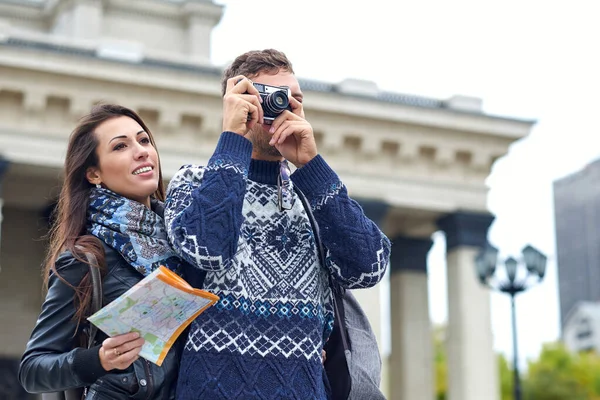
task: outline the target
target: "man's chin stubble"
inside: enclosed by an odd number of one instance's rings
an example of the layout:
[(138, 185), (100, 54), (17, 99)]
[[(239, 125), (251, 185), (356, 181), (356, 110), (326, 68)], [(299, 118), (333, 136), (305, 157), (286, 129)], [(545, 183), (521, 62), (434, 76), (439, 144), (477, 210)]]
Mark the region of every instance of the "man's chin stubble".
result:
[(260, 127), (260, 131), (253, 129), (249, 138), (252, 142), (254, 151), (258, 154), (262, 156), (273, 157), (282, 157), (281, 153), (277, 149), (277, 148), (269, 144), (270, 134), (262, 130), (262, 127)]

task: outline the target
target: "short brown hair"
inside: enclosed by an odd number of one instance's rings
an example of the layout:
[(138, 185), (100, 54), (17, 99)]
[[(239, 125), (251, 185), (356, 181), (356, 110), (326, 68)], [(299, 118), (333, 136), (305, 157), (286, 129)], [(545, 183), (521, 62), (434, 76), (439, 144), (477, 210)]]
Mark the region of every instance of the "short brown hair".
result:
[(281, 70), (287, 71), (293, 74), (292, 64), (283, 52), (273, 49), (266, 49), (264, 50), (255, 50), (249, 51), (237, 57), (229, 67), (224, 71), (221, 84), (222, 86), (222, 95), (225, 95), (227, 84), (227, 80), (238, 75), (243, 75), (250, 78), (263, 72), (276, 73)]

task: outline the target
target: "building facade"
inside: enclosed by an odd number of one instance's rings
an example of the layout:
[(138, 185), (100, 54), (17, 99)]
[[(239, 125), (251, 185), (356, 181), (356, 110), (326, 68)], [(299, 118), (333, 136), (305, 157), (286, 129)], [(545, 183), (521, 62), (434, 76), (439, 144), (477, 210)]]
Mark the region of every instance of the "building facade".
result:
[[(43, 300), (40, 267), (44, 255), (47, 214), (57, 195), (67, 138), (77, 119), (99, 101), (117, 102), (137, 110), (156, 135), (166, 182), (183, 163), (207, 163), (221, 131), (220, 67), (210, 64), (210, 33), (226, 10), (210, 1), (184, 0), (0, 0), (0, 172), (2, 211), (0, 254), (0, 312), (4, 329), (0, 330), (0, 386), (17, 398), (16, 367)], [(348, 186), (350, 193), (393, 242), (390, 282), (391, 326), (381, 327), (380, 287), (355, 291), (381, 341), (382, 329), (391, 329), (392, 353), (384, 362), (383, 388), (389, 399), (434, 399), (434, 374), (432, 332), (429, 315), (426, 259), (433, 233), (442, 229), (447, 237), (449, 400), (497, 400), (499, 391), (490, 320), (489, 292), (477, 282), (474, 265), (475, 252), (485, 243), (493, 217), (486, 208), (487, 192), (485, 181), (495, 160), (505, 155), (511, 143), (529, 134), (533, 122), (484, 114), (480, 99), (458, 96), (447, 99), (431, 99), (382, 91), (371, 83), (348, 79), (335, 84), (299, 79), (305, 96), (305, 112), (315, 131), (319, 150)]]
[(581, 302), (600, 302), (600, 249), (598, 245), (600, 241), (600, 188), (598, 184), (600, 180), (600, 159), (587, 165), (584, 169), (558, 180), (554, 184), (554, 203), (560, 308), (561, 318), (561, 326), (563, 330), (570, 312)]
[(600, 302), (580, 302), (570, 310), (565, 319), (563, 327), (563, 341), (565, 345), (573, 353), (591, 351), (600, 352)]

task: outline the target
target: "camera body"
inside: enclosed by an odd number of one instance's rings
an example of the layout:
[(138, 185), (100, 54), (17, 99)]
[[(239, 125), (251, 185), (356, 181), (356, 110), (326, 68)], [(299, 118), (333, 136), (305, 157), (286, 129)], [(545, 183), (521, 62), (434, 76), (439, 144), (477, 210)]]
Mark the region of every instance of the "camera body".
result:
[(263, 118), (265, 124), (272, 124), (273, 120), (279, 116), (285, 109), (292, 111), (291, 105), (289, 103), (289, 99), (291, 95), (291, 91), (289, 87), (283, 86), (282, 87), (276, 86), (272, 86), (259, 83), (253, 82), (253, 86), (258, 90), (262, 99)]

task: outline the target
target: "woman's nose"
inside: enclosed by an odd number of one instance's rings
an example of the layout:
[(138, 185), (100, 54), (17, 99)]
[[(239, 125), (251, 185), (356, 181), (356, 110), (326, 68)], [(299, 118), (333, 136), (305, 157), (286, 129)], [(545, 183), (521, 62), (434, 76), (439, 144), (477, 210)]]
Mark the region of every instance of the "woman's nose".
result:
[(138, 144), (136, 148), (135, 157), (137, 159), (143, 159), (148, 157), (148, 151), (145, 147)]

